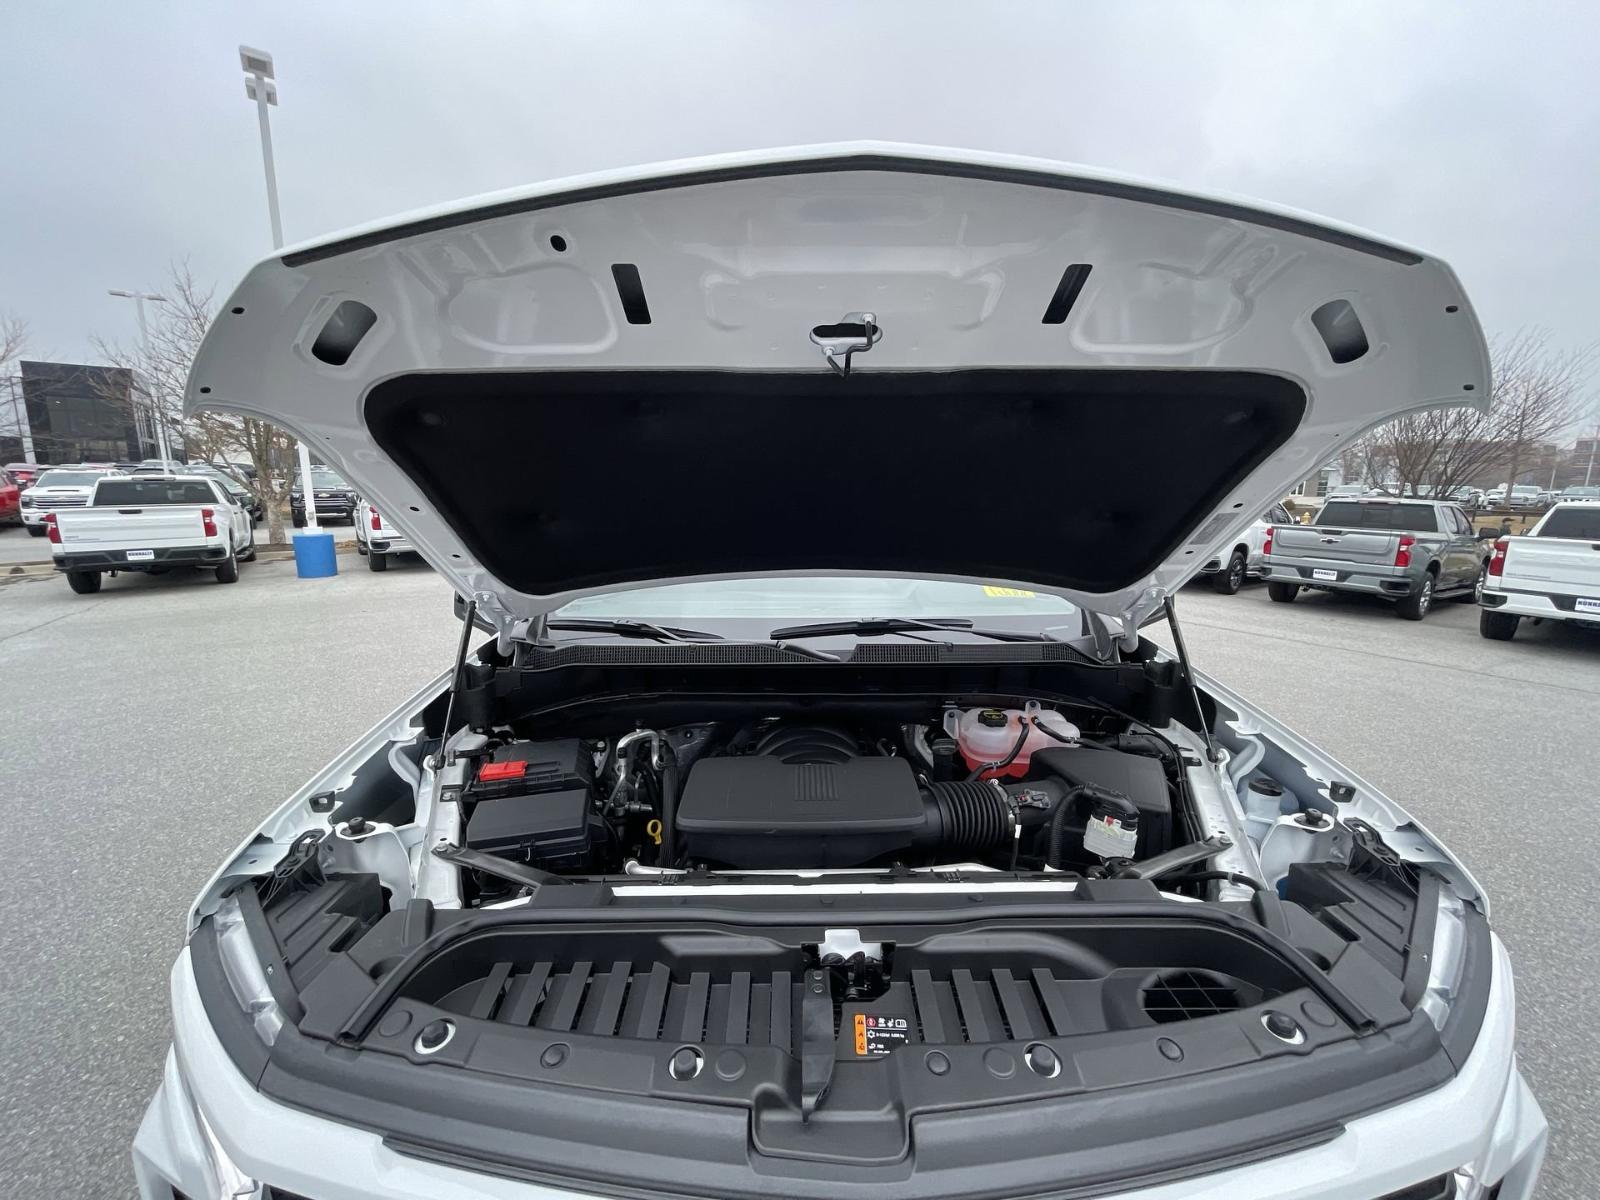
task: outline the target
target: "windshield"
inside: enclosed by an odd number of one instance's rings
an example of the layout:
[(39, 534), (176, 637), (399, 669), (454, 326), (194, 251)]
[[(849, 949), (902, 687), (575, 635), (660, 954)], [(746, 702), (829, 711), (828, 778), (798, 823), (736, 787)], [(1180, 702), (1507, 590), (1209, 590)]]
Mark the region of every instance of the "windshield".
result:
[(204, 504), (217, 502), (211, 484), (197, 480), (170, 480), (130, 477), (123, 479), (108, 479), (101, 483), (94, 496), (94, 505), (98, 507), (119, 506), (146, 506), (170, 504)]
[(1561, 493), (1562, 499), (1579, 498), (1591, 498), (1600, 497), (1600, 488), (1594, 487), (1573, 487), (1565, 490)]
[(1326, 505), (1316, 520), (1316, 525), (1341, 527), (1421, 532), (1437, 532), (1438, 528), (1433, 508), (1428, 505), (1339, 502)]
[(96, 471), (82, 471), (50, 470), (42, 473), (34, 484), (39, 487), (64, 486), (79, 486), (92, 485), (104, 476), (104, 472)]
[(633, 619), (652, 621), (755, 619), (772, 622), (795, 620), (848, 620), (886, 617), (991, 619), (1011, 616), (1045, 619), (1018, 623), (1026, 628), (1068, 624), (1078, 630), (1077, 608), (1060, 597), (1046, 593), (988, 585), (917, 579), (862, 577), (787, 577), (723, 580), (657, 586), (581, 598), (552, 613), (552, 619), (572, 618)]
[(1558, 508), (1551, 512), (1540, 527), (1536, 536), (1554, 538), (1566, 538), (1593, 541), (1600, 541), (1600, 505), (1586, 505), (1569, 508)]
[[(347, 488), (348, 484), (342, 477), (332, 470), (313, 467), (311, 473), (311, 477), (313, 489)], [(297, 475), (294, 486), (297, 490), (303, 487), (301, 478)]]

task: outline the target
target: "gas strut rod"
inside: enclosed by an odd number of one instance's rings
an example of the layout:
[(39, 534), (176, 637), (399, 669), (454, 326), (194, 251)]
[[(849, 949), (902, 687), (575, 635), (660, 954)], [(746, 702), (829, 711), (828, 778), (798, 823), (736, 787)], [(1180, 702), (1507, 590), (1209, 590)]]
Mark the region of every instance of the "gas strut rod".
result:
[(1218, 762), (1220, 757), (1211, 735), (1181, 631), (1173, 600), (1170, 594), (1164, 598), (1165, 614), (1173, 635), (1175, 649), (1181, 667), (1184, 673), (1196, 712), (1201, 734), (1205, 742), (1207, 759), (1212, 763)]
[(444, 747), (450, 736), (454, 709), (464, 670), (464, 665), (475, 617), (476, 603), (474, 599), (468, 601), (465, 607), (460, 638), (449, 692), (440, 748), (434, 759), (433, 766), (436, 771), (446, 763)]

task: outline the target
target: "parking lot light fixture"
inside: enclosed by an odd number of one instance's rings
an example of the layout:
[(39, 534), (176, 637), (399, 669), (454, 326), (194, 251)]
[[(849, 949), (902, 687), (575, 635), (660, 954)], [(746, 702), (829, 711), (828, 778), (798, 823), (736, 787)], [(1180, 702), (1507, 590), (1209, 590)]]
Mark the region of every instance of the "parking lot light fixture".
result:
[[(168, 303), (167, 297), (160, 294), (109, 288), (108, 294), (114, 297), (131, 299), (135, 301), (142, 348), (147, 366), (153, 356), (145, 309), (145, 302)], [(164, 468), (171, 460), (165, 422), (159, 409), (156, 397), (152, 388), (148, 393), (150, 418)], [(146, 370), (147, 380), (150, 373)]]
[[(268, 108), (279, 104), (273, 59), (270, 53), (241, 44), (238, 48), (240, 65), (246, 76), (245, 87), (247, 97), (256, 104), (273, 245), (274, 250), (282, 248), (283, 238)], [(305, 528), (312, 533), (319, 531), (312, 485), (309, 449), (302, 439), (297, 444), (297, 457), (302, 487)]]

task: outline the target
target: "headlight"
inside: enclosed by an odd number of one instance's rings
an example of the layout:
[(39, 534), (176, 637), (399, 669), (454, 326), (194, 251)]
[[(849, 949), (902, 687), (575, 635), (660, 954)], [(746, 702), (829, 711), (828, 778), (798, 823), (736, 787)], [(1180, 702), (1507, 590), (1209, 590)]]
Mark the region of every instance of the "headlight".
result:
[(1466, 927), (1464, 902), (1446, 887), (1440, 887), (1439, 897), (1427, 984), (1419, 1005), (1439, 1029), (1443, 1029), (1452, 1004), (1459, 993), (1466, 964)]
[(20, 505), (23, 507), (35, 507), (34, 498), (26, 492), (22, 492), (20, 499)]
[(272, 1045), (284, 1023), (283, 1012), (273, 997), (262, 966), (252, 943), (237, 900), (230, 896), (220, 902), (214, 920), (223, 971), (240, 1006), (250, 1017), (257, 1036), (268, 1046)]

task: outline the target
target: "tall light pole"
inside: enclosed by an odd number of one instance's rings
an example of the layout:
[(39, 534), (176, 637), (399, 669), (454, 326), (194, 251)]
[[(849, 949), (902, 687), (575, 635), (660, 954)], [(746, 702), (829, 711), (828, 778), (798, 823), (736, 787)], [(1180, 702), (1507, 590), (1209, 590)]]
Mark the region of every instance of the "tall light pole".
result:
[[(114, 289), (110, 289), (108, 294), (114, 297), (131, 299), (135, 301), (142, 347), (147, 365), (146, 376), (150, 376), (148, 365), (152, 357), (152, 352), (145, 308), (146, 301), (162, 303), (168, 302), (166, 297), (160, 294)], [(171, 459), (167, 438), (166, 423), (153, 389), (147, 387), (150, 416), (164, 470)]]
[[(272, 56), (264, 51), (241, 45), (239, 49), (240, 64), (246, 76), (245, 88), (248, 98), (255, 102), (257, 109), (273, 247), (279, 250), (283, 243), (275, 167), (272, 147), (268, 106), (277, 106), (278, 100)], [(297, 441), (297, 455), (307, 529), (315, 531), (319, 528), (316, 516), (309, 449), (304, 441)]]

